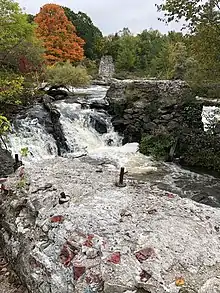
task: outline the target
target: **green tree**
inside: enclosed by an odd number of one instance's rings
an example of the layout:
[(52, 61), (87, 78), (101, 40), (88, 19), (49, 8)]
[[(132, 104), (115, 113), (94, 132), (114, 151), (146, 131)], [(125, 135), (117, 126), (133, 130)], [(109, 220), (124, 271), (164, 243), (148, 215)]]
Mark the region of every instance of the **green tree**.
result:
[(23, 73), (39, 70), (42, 64), (42, 60), (43, 48), (40, 42), (36, 39), (34, 31), (35, 29), (35, 25), (28, 22), (28, 16), (23, 13), (18, 4), (11, 0), (0, 0), (0, 63), (6, 70), (10, 69), (16, 72), (20, 71)]
[(99, 53), (97, 50), (97, 43), (103, 38), (102, 33), (93, 23), (90, 17), (86, 14), (82, 12), (75, 13), (70, 9), (66, 7), (63, 7), (66, 15), (69, 21), (71, 21), (76, 28), (76, 29), (78, 36), (82, 38), (85, 42), (84, 48), (85, 54), (86, 57), (93, 60), (98, 58)]
[(8, 54), (24, 40), (32, 40), (33, 34), (34, 26), (28, 23), (26, 15), (22, 13), (21, 9), (17, 3), (11, 0), (0, 0), (0, 59), (2, 63)]
[(200, 80), (218, 80), (220, 77), (220, 56), (219, 52), (220, 44), (220, 37), (219, 30), (215, 26), (209, 25), (199, 25), (196, 29), (195, 33), (190, 37), (190, 48), (192, 57), (196, 60), (199, 66), (200, 76)]
[(118, 56), (118, 54), (120, 47), (120, 37), (117, 32), (115, 35), (110, 35), (103, 38), (102, 42), (101, 55), (110, 55), (112, 56), (114, 61), (116, 61)]
[(142, 33), (137, 35), (137, 45), (136, 47), (137, 63), (136, 67), (145, 72), (146, 75), (151, 76), (157, 76), (157, 59), (163, 47), (165, 42), (165, 38), (164, 37), (159, 31), (155, 30), (144, 30)]
[(197, 26), (202, 24), (205, 25), (210, 25), (215, 26), (219, 31), (220, 27), (220, 1), (218, 0), (166, 0), (164, 4), (157, 5), (159, 11), (164, 11), (167, 22), (183, 20), (185, 21), (184, 27), (188, 27), (194, 31), (197, 27)]
[(116, 63), (116, 67), (118, 70), (129, 71), (133, 71), (135, 70), (136, 58), (136, 39), (133, 35), (129, 34), (127, 30), (126, 29), (123, 33), (122, 31), (122, 35), (118, 41), (118, 47)]
[(168, 22), (173, 21), (177, 21), (181, 20), (186, 22), (183, 27), (188, 27), (190, 34), (186, 35), (187, 43), (187, 47), (188, 55), (186, 77), (191, 79), (195, 78), (196, 83), (199, 79), (201, 84), (209, 80), (219, 80), (220, 76), (220, 59), (219, 55), (220, 37), (220, 0), (166, 0), (164, 4), (158, 6), (158, 10), (165, 12), (165, 18)]
[(34, 23), (34, 20), (35, 16), (31, 14), (27, 14), (27, 21), (32, 24)]

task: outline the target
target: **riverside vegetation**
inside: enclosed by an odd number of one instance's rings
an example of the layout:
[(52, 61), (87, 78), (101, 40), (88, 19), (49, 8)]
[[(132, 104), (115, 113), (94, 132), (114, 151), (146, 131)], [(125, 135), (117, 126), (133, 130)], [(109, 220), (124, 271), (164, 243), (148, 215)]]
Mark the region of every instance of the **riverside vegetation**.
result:
[[(5, 127), (13, 111), (20, 111), (22, 107), (32, 103), (39, 94), (37, 89), (39, 84), (44, 81), (52, 85), (82, 86), (89, 84), (92, 78), (96, 78), (98, 74), (97, 68), (102, 55), (112, 55), (116, 68), (115, 78), (130, 78), (179, 79), (184, 80), (192, 86), (194, 93), (213, 98), (219, 97), (219, 89), (218, 84), (220, 73), (219, 47), (220, 43), (219, 30), (219, 1), (210, 1), (168, 0), (156, 7), (166, 15), (163, 20), (168, 22), (182, 19), (186, 19), (185, 33), (172, 31), (167, 34), (163, 34), (156, 30), (147, 29), (134, 36), (127, 27), (109, 36), (103, 36), (102, 32), (94, 25), (90, 17), (82, 12), (76, 13), (69, 8), (54, 4), (47, 4), (40, 8), (37, 15), (29, 15), (24, 13), (17, 3), (12, 0), (0, 0), (0, 62), (1, 66), (0, 73), (0, 112), (1, 118), (0, 131), (1, 137), (11, 129)], [(160, 144), (164, 141), (165, 147), (169, 148), (170, 142), (166, 135), (160, 133), (164, 139), (159, 139), (159, 144), (153, 144), (150, 136), (142, 140), (141, 150), (147, 154), (152, 147), (157, 158), (163, 151)], [(154, 136), (153, 140), (158, 141)]]

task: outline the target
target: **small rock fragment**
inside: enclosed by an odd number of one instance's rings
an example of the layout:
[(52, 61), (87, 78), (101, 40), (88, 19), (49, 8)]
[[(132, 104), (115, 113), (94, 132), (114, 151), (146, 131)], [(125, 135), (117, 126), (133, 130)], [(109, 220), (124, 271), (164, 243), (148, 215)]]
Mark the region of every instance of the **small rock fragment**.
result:
[(119, 264), (121, 260), (121, 257), (120, 252), (116, 252), (114, 253), (109, 257), (107, 261), (112, 263), (115, 264)]
[(54, 216), (50, 218), (50, 221), (53, 223), (62, 223), (64, 221), (64, 217), (61, 215), (56, 215), (58, 216)]
[(141, 263), (151, 257), (155, 255), (155, 252), (153, 248), (143, 248), (145, 249), (139, 250), (139, 251), (135, 253), (135, 255), (139, 262)]
[(141, 274), (140, 272), (140, 278), (141, 282), (145, 282), (145, 283), (151, 278), (151, 274), (147, 273), (145, 270), (142, 270)]
[(74, 272), (74, 280), (75, 280), (77, 281), (86, 271), (86, 267), (84, 266), (76, 265), (75, 264), (73, 268)]
[(148, 210), (148, 214), (152, 214), (152, 215), (157, 213), (157, 210), (155, 209), (150, 209), (152, 210)]
[(88, 234), (86, 241), (82, 244), (85, 246), (89, 247), (93, 247), (93, 244), (92, 240), (94, 237), (94, 235), (90, 234), (89, 236)]
[(183, 286), (185, 283), (185, 281), (183, 277), (178, 277), (180, 278), (176, 278), (175, 283), (175, 285), (179, 287), (179, 286)]

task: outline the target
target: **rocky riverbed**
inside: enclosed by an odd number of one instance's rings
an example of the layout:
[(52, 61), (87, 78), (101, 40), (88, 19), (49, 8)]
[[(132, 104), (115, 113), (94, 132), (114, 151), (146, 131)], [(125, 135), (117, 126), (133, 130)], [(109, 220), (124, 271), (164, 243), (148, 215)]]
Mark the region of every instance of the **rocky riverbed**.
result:
[(103, 292), (108, 293), (132, 292), (137, 293), (195, 293), (216, 293), (220, 291), (220, 210), (194, 202), (189, 199), (180, 198), (178, 194), (170, 193), (149, 182), (139, 183), (127, 174), (125, 179), (126, 187), (120, 188), (114, 184), (118, 178), (118, 170), (111, 165), (103, 163), (99, 164), (85, 157), (79, 159), (57, 158), (31, 164), (20, 168), (15, 175), (10, 177), (1, 193), (1, 243), (5, 254), (22, 281), (32, 293), (68, 293), (72, 292), (81, 293)]

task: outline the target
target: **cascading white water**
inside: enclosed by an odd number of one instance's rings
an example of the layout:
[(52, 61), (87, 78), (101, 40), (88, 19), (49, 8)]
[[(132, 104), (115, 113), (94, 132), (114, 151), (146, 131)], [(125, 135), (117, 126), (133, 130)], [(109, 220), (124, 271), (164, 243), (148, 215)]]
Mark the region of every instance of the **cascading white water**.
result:
[[(119, 146), (121, 143), (121, 139), (118, 134), (114, 131), (110, 121), (110, 117), (104, 115), (103, 119), (107, 127), (107, 133), (102, 135), (97, 132), (92, 125), (91, 120), (91, 114), (97, 111), (89, 109), (82, 109), (81, 105), (76, 103), (68, 103), (64, 101), (56, 103), (57, 108), (61, 114), (60, 121), (62, 125), (65, 136), (67, 140), (67, 143), (72, 153), (80, 152), (84, 152), (88, 153), (97, 148), (101, 146), (107, 145), (109, 139), (111, 139), (113, 145)], [(103, 117), (102, 113), (100, 113), (98, 117)]]
[[(143, 155), (138, 152), (138, 143), (128, 144), (122, 147), (122, 138), (115, 132), (111, 123), (111, 117), (102, 111), (98, 111), (83, 107), (78, 103), (68, 100), (55, 102), (55, 103), (61, 115), (60, 120), (70, 153), (65, 155), (73, 156), (77, 156), (81, 154), (87, 154), (90, 158), (106, 160), (114, 165), (118, 167), (123, 166), (135, 173), (143, 173), (147, 171), (155, 170), (155, 164), (150, 158)], [(8, 145), (13, 154), (19, 153), (21, 149), (27, 147), (29, 151), (29, 155), (22, 160), (26, 162), (34, 161), (48, 158), (57, 155), (57, 148), (54, 138), (46, 132), (45, 128), (38, 121), (38, 119), (27, 118), (16, 120), (17, 127), (13, 127), (13, 133), (9, 135)], [(84, 94), (88, 103), (94, 101), (99, 101), (104, 99), (108, 88), (100, 86), (93, 86), (85, 89), (73, 89), (75, 93), (80, 95)], [(96, 131), (91, 118), (96, 118), (106, 124), (107, 133), (101, 134)]]
[(24, 119), (20, 119), (16, 121), (16, 127), (14, 124), (12, 127), (12, 134), (8, 135), (7, 142), (8, 149), (11, 151), (13, 155), (16, 153), (21, 153), (23, 148), (28, 148), (28, 157), (22, 159), (25, 161), (37, 161), (41, 159), (46, 159), (57, 154), (57, 147), (55, 141), (52, 136), (47, 133), (43, 126), (39, 123), (37, 119), (31, 119), (27, 117)]
[(204, 126), (204, 130), (206, 131), (210, 129), (211, 130), (220, 120), (220, 108), (215, 106), (203, 106), (202, 119)]
[[(152, 158), (145, 156), (138, 152), (138, 143), (133, 143), (122, 146), (122, 139), (114, 130), (111, 123), (111, 117), (102, 111), (93, 110), (84, 105), (94, 101), (103, 101), (106, 94), (107, 87), (94, 86), (86, 89), (74, 89), (74, 92), (79, 94), (79, 101), (80, 103), (80, 96), (84, 94), (82, 105), (71, 100), (57, 101), (55, 103), (61, 115), (60, 120), (67, 142), (70, 152), (65, 154), (67, 156), (77, 156), (81, 154), (86, 154), (89, 159), (105, 162), (109, 167), (114, 168), (125, 167), (131, 177), (136, 178), (161, 186), (171, 192), (176, 192), (182, 196), (193, 198), (195, 196), (199, 198), (204, 195), (204, 202), (208, 201), (210, 205), (220, 206), (219, 189), (220, 191), (220, 182), (215, 178), (211, 176), (198, 174), (185, 170), (178, 166), (173, 164), (155, 162)], [(13, 132), (9, 136), (7, 144), (13, 154), (19, 153), (22, 148), (28, 148), (29, 152), (28, 156), (21, 159), (27, 164), (31, 163), (35, 161), (50, 158), (57, 155), (57, 148), (56, 143), (52, 135), (48, 134), (44, 126), (44, 120), (40, 114), (41, 120), (33, 119), (31, 115), (24, 118), (18, 118), (13, 128)], [(94, 118), (106, 123), (107, 133), (101, 134), (96, 131), (94, 125)], [(214, 110), (205, 108), (203, 112), (203, 119), (205, 130), (207, 126), (207, 119), (204, 118), (208, 112)], [(213, 193), (215, 198), (213, 200)]]

